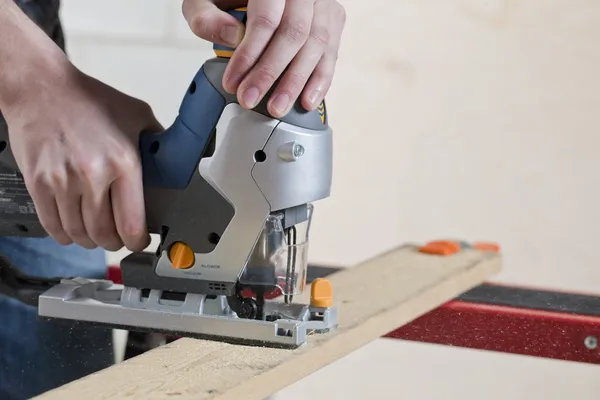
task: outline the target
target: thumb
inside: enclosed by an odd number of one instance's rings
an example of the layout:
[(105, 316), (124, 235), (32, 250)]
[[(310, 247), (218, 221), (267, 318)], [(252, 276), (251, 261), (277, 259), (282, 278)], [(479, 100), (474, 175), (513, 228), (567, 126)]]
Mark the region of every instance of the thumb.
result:
[(211, 0), (184, 0), (182, 8), (184, 17), (192, 31), (197, 36), (212, 43), (230, 47), (237, 47), (241, 41), (244, 35), (245, 29), (244, 25), (235, 18), (217, 7)]

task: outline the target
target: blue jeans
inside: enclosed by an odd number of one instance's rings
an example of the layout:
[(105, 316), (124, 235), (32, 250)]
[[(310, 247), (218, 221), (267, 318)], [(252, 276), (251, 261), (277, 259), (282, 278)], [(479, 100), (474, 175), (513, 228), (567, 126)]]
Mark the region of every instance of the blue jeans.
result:
[[(14, 400), (27, 399), (114, 364), (111, 329), (87, 326), (65, 321), (55, 322), (37, 320), (37, 310), (11, 299), (0, 296), (0, 400)], [(75, 245), (62, 246), (51, 239), (12, 238), (0, 237), (0, 253), (6, 256), (12, 263), (26, 274), (44, 277), (79, 276), (91, 278), (104, 278), (106, 271), (105, 252), (101, 249), (90, 251)]]

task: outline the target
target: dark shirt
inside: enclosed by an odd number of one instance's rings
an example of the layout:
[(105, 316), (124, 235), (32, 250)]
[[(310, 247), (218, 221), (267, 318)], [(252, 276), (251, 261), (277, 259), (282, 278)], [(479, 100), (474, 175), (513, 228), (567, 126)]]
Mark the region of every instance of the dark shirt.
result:
[(56, 42), (62, 47), (64, 46), (64, 39), (59, 17), (60, 0), (15, 0), (16, 4), (45, 32)]

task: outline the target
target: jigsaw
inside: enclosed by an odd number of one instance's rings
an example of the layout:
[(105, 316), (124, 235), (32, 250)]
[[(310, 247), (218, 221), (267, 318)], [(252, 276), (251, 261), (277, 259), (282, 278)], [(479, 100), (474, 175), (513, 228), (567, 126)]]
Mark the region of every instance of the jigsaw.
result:
[[(131, 253), (121, 261), (123, 284), (77, 277), (44, 279), (24, 275), (5, 258), (0, 258), (0, 291), (37, 307), (40, 318), (75, 320), (135, 331), (159, 332), (243, 344), (295, 348), (306, 342), (308, 335), (326, 332), (337, 327), (337, 310), (332, 301), (332, 287), (326, 279), (319, 279), (311, 285), (311, 299), (308, 304), (294, 303), (293, 298), (305, 290), (309, 236), (314, 202), (329, 196), (332, 180), (332, 137), (324, 102), (315, 111), (305, 111), (299, 101), (285, 117), (278, 119), (267, 113), (266, 99), (253, 110), (241, 108), (235, 95), (228, 94), (222, 87), (222, 76), (235, 49), (214, 45), (215, 56), (204, 63), (189, 85), (174, 123), (162, 134), (141, 134), (140, 139), (147, 221), (150, 233), (161, 236), (156, 252)], [(1, 141), (0, 162), (3, 166), (0, 193), (0, 236), (46, 237), (11, 152), (5, 129)], [(246, 8), (229, 11), (242, 23), (246, 23)]]

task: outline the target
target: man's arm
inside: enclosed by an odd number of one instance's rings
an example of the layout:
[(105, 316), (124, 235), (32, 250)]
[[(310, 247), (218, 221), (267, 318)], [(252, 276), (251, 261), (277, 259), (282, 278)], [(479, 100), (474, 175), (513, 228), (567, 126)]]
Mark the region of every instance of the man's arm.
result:
[(8, 111), (24, 97), (44, 89), (40, 74), (52, 76), (56, 79), (60, 79), (69, 69), (70, 64), (61, 49), (29, 18), (23, 13), (13, 0), (0, 0), (0, 111)]
[(49, 235), (62, 245), (75, 243), (86, 248), (101, 247), (115, 252), (124, 246), (133, 251), (142, 251), (149, 243), (150, 239), (146, 225), (141, 170), (138, 146), (140, 132), (159, 132), (164, 130), (146, 103), (125, 94), (83, 73), (70, 62), (60, 47), (11, 0), (0, 0), (0, 109), (7, 123), (10, 148), (34, 203), (41, 224)]

